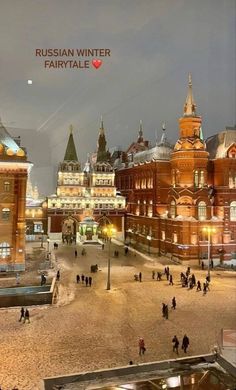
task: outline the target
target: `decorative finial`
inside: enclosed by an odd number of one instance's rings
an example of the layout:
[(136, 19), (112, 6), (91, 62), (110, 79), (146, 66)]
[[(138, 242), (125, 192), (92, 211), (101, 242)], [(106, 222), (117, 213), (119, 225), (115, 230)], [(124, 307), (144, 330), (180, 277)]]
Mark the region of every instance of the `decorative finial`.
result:
[(190, 72), (189, 75), (189, 86), (192, 86), (192, 77)]
[(162, 130), (165, 131), (166, 129), (166, 125), (164, 121), (162, 124)]
[(73, 132), (73, 125), (71, 124), (69, 128), (70, 132), (71, 135)]
[(104, 129), (103, 118), (101, 114), (100, 124), (100, 128), (103, 129)]

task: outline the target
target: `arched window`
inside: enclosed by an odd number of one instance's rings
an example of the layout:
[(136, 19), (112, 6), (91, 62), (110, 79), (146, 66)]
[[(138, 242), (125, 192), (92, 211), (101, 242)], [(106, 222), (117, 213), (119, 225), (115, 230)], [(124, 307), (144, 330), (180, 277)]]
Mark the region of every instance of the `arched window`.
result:
[(199, 202), (198, 207), (198, 219), (201, 220), (205, 220), (206, 218), (206, 203), (204, 201), (200, 201), (202, 202)]
[(5, 221), (10, 219), (10, 209), (8, 208), (3, 208), (2, 211), (2, 220), (6, 220)]
[(0, 243), (0, 258), (4, 259), (5, 258), (8, 256), (10, 256), (10, 245), (8, 243), (4, 242), (2, 243)]
[(232, 201), (230, 205), (230, 220), (232, 221), (236, 221), (236, 201)]
[(194, 171), (194, 186), (197, 187), (199, 186), (199, 172), (198, 171)]
[(176, 204), (174, 200), (172, 200), (170, 206), (170, 214), (171, 218), (175, 218), (176, 214)]

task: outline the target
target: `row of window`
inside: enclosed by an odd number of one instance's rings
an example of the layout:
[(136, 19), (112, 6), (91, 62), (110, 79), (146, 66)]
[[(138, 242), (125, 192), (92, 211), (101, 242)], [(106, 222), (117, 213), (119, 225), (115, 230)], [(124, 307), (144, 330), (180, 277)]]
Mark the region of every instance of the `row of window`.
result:
[[(197, 207), (198, 209), (198, 219), (201, 220), (206, 220), (207, 218), (207, 206), (205, 202), (204, 201), (200, 201)], [(232, 201), (230, 205), (230, 220), (232, 221), (236, 221), (236, 201)], [(170, 205), (170, 214), (171, 218), (175, 218), (176, 216), (176, 202), (173, 200)]]
[(3, 191), (5, 192), (9, 192), (11, 189), (11, 183), (7, 181), (6, 180), (3, 184)]
[(5, 221), (6, 221), (10, 219), (10, 209), (8, 208), (3, 208), (1, 212), (1, 219)]

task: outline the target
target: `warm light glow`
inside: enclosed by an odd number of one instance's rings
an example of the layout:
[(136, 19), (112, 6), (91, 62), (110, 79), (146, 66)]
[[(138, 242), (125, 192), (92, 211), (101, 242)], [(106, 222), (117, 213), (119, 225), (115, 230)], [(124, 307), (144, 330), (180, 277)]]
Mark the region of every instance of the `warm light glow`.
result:
[(216, 229), (211, 227), (204, 227), (203, 230), (205, 232), (211, 233), (215, 233), (216, 231)]
[(116, 228), (113, 227), (113, 225), (108, 225), (108, 227), (106, 227), (103, 229), (103, 233), (105, 233), (108, 237), (112, 237), (117, 232)]

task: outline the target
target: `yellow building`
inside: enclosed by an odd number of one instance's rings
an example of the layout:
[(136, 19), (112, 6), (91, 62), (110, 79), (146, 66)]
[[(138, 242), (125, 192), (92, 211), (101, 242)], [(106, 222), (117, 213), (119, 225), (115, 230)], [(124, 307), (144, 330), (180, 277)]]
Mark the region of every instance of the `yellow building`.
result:
[(25, 269), (25, 215), (26, 187), (28, 171), (31, 164), (27, 161), (26, 151), (20, 147), (19, 138), (15, 142), (0, 121), (0, 271), (20, 271)]

